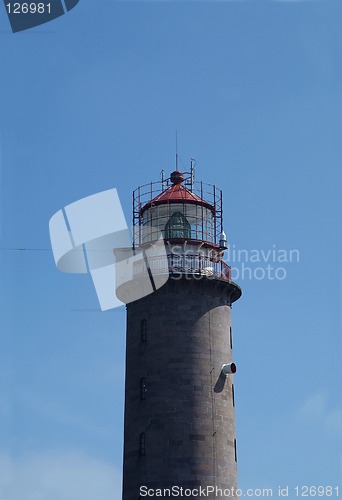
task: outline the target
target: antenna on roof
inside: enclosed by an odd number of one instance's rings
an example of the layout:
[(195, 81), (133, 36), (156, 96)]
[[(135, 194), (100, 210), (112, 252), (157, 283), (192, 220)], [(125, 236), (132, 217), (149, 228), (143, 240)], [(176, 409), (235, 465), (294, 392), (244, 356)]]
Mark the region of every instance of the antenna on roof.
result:
[(165, 179), (165, 172), (163, 168), (161, 171), (161, 180), (162, 190), (164, 190), (166, 186)]
[(176, 170), (178, 170), (178, 131), (176, 128)]
[(194, 158), (190, 158), (191, 161), (190, 166), (190, 190), (192, 191), (194, 187), (195, 177), (195, 167), (196, 161)]

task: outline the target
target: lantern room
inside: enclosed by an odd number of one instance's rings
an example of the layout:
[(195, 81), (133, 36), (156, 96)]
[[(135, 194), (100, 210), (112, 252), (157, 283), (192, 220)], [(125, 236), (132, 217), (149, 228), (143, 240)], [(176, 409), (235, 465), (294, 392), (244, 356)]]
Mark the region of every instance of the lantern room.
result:
[(186, 242), (190, 244), (205, 246), (219, 249), (222, 244), (224, 249), (225, 238), (222, 226), (222, 192), (215, 186), (202, 183), (195, 183), (193, 172), (185, 173), (175, 170), (168, 179), (162, 178), (161, 182), (148, 184), (137, 189), (134, 193), (134, 244), (140, 246), (156, 240), (161, 233), (165, 241), (175, 244)]
[(137, 188), (133, 194), (133, 232), (134, 248), (147, 248), (162, 237), (165, 243), (166, 251), (166, 258), (156, 255), (151, 268), (156, 272), (173, 274), (178, 273), (196, 275), (206, 275), (230, 281), (230, 267), (222, 259), (224, 251), (227, 247), (227, 240), (223, 230), (222, 209), (222, 191), (215, 186), (201, 182), (195, 182), (193, 165), (189, 172), (173, 171), (169, 178), (164, 178), (163, 171), (160, 182), (153, 182)]

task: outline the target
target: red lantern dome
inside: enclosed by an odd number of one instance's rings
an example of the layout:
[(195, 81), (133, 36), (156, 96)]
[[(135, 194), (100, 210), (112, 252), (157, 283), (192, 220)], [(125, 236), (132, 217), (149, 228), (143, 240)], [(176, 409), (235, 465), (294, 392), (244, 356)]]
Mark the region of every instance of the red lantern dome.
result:
[(189, 189), (182, 184), (184, 182), (185, 178), (183, 173), (177, 170), (171, 173), (170, 178), (172, 185), (149, 201), (141, 210), (141, 213), (150, 208), (155, 206), (164, 204), (183, 203), (198, 204), (208, 208), (214, 212), (214, 207), (205, 201)]

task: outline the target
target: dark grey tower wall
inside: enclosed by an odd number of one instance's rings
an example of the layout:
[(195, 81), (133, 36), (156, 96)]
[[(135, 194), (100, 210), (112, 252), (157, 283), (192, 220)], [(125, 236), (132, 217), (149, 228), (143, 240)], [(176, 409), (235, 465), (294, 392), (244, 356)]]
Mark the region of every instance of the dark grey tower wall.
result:
[[(223, 280), (211, 279), (201, 276), (200, 279), (169, 280), (162, 288), (150, 295), (127, 305), (126, 385), (125, 410), (123, 500), (138, 500), (140, 485), (152, 488), (169, 488), (174, 485), (186, 488), (213, 486), (223, 489), (237, 487), (235, 424), (233, 393), (233, 375), (221, 376), (221, 364), (232, 362), (232, 356), (230, 332), (231, 326), (231, 302), (238, 286)], [(212, 499), (222, 497), (211, 495)]]

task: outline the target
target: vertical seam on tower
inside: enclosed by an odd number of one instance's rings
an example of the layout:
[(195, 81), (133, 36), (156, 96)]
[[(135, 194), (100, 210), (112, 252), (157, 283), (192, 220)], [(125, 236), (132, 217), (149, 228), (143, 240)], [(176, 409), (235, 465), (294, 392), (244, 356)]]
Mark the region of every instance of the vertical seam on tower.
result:
[[(213, 486), (216, 492), (216, 473), (217, 475), (216, 466), (216, 441), (215, 410), (215, 406), (213, 386), (213, 379), (214, 367), (212, 367), (212, 346), (211, 323), (211, 310), (209, 310), (209, 323), (208, 327), (209, 333), (209, 338), (210, 360), (210, 383), (211, 391), (212, 413), (212, 439), (213, 461)], [(216, 499), (216, 493), (215, 497)]]
[[(149, 332), (148, 330), (149, 324), (148, 324), (146, 316), (144, 314), (144, 319), (146, 320), (147, 336), (147, 342), (144, 343), (142, 347), (144, 355), (143, 356), (144, 363), (142, 364), (143, 366), (143, 370), (146, 381), (148, 378), (147, 370), (148, 368), (148, 340), (149, 340), (148, 336)], [(146, 437), (145, 438), (145, 454), (144, 461), (142, 465), (142, 477), (145, 482), (146, 482)], [(146, 414), (148, 417), (149, 413), (149, 404), (148, 395), (146, 395), (145, 404), (145, 418), (146, 420)], [(149, 426), (149, 420), (148, 423), (145, 419), (145, 423), (144, 430), (145, 436), (146, 436), (146, 432)], [(139, 340), (141, 343), (141, 338)], [(145, 252), (144, 255), (145, 257)]]

